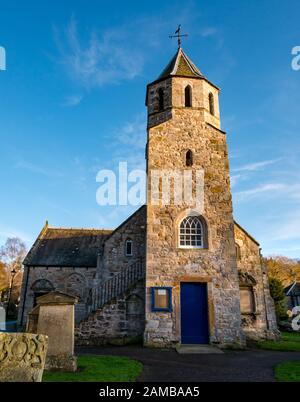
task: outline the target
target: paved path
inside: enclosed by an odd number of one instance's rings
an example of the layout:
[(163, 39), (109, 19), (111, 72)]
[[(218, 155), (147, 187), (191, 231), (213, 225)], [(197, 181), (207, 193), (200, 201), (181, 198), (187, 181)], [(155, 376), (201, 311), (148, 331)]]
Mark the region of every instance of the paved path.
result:
[(234, 351), (227, 351), (223, 354), (208, 354), (198, 355), (190, 354), (180, 355), (175, 350), (153, 349), (149, 349), (136, 346), (123, 346), (119, 347), (109, 346), (103, 347), (83, 347), (77, 348), (77, 354), (113, 355), (126, 356), (140, 361), (144, 366), (143, 371), (138, 381), (160, 382), (203, 381), (253, 381), (274, 381), (274, 366), (282, 361), (300, 360), (300, 352), (282, 352), (258, 350)]

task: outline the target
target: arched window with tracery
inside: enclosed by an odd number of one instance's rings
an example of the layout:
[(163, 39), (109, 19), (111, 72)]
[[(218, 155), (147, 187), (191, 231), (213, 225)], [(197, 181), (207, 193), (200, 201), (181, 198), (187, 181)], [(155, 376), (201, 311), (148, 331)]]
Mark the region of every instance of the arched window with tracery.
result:
[(179, 229), (179, 246), (182, 248), (205, 248), (205, 229), (200, 217), (196, 216), (188, 216), (181, 221)]

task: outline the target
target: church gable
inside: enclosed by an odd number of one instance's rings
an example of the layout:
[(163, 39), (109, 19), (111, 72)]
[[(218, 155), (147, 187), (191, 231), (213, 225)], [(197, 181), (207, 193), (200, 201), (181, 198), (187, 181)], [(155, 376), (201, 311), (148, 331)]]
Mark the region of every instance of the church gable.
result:
[(104, 277), (108, 277), (113, 273), (119, 272), (126, 267), (135, 263), (145, 257), (146, 215), (146, 206), (142, 206), (116, 229), (111, 234), (105, 243), (103, 257), (104, 273)]

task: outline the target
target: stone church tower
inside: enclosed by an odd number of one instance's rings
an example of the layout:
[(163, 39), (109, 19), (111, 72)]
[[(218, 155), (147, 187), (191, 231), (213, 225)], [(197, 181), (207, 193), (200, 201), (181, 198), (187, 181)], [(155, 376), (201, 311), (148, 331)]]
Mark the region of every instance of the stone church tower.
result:
[(148, 134), (146, 150), (148, 179), (147, 188), (147, 205), (142, 206), (116, 228), (111, 230), (50, 227), (47, 222), (24, 260), (24, 272), (19, 313), (19, 327), (24, 329), (40, 297), (52, 291), (57, 291), (76, 296), (78, 302), (75, 307), (76, 341), (77, 345), (100, 345), (108, 343), (124, 344), (143, 341), (146, 346), (175, 347), (179, 344), (213, 344), (223, 347), (245, 345), (245, 339), (275, 339), (278, 334), (273, 300), (270, 295), (267, 271), (262, 262), (259, 243), (233, 219), (226, 134), (220, 129), (219, 89), (204, 77), (179, 46), (177, 53), (157, 80), (148, 85), (146, 100), (148, 111)]
[[(216, 86), (205, 78), (179, 46), (177, 53), (156, 81), (148, 85), (147, 90), (146, 104), (148, 108), (148, 132), (147, 155), (148, 184), (146, 262), (146, 326), (144, 340), (147, 345), (169, 346), (179, 343), (215, 343), (221, 345), (242, 344), (239, 284), (236, 258), (228, 157), (226, 134), (220, 129), (219, 90)], [(204, 202), (203, 209), (185, 202), (179, 204), (171, 201), (168, 205), (151, 201), (153, 196), (151, 176), (156, 170), (163, 171), (192, 171), (193, 179), (193, 195), (196, 187), (196, 171), (204, 171)], [(192, 327), (196, 321), (201, 325), (197, 328)], [(197, 304), (197, 299), (203, 301), (202, 306)]]

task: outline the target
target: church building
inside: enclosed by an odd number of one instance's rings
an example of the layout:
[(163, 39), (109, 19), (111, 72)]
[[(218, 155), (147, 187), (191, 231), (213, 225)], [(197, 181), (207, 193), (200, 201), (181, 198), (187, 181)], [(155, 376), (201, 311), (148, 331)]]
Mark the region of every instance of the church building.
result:
[[(205, 77), (179, 46), (175, 55), (157, 79), (147, 85), (146, 102), (148, 113), (148, 132), (146, 148), (147, 184), (147, 202), (115, 230), (52, 228), (47, 222), (24, 261), (24, 273), (19, 313), (19, 327), (25, 328), (28, 315), (35, 305), (37, 297), (55, 290), (78, 296), (79, 301), (75, 308), (76, 326), (76, 343), (82, 345), (123, 344), (141, 341), (147, 347), (175, 347), (180, 344), (211, 344), (221, 347), (243, 347), (248, 339), (274, 339), (278, 334), (273, 301), (270, 295), (267, 270), (262, 261), (259, 243), (233, 219), (233, 214), (226, 133), (220, 129), (219, 88)], [(192, 194), (197, 186), (197, 172), (203, 172), (203, 203), (192, 205), (188, 202), (153, 202), (152, 175), (157, 172), (184, 172), (192, 178)], [(160, 181), (158, 193), (162, 193), (162, 185)]]

